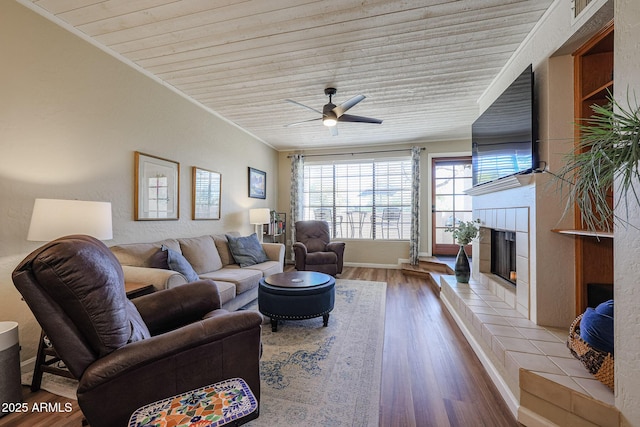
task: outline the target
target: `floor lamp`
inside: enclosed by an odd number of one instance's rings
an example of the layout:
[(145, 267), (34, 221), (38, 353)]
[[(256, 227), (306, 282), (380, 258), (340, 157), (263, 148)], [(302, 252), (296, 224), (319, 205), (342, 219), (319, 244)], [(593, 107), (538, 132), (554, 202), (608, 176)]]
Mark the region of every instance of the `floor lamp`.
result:
[(250, 209), (249, 213), (250, 217), (250, 224), (255, 225), (255, 231), (257, 235), (260, 242), (263, 242), (263, 238), (262, 225), (270, 223), (270, 208), (257, 208), (255, 209)]
[[(88, 235), (101, 240), (109, 240), (113, 238), (112, 225), (111, 202), (47, 199), (35, 199), (27, 240), (32, 241), (50, 241), (64, 236), (78, 234)], [(44, 331), (41, 334), (31, 386), (32, 392), (40, 389), (43, 373), (46, 372), (65, 377), (73, 378), (70, 372), (64, 368), (57, 366), (60, 360), (55, 353), (54, 349), (46, 345)]]
[(78, 234), (90, 235), (100, 240), (109, 240), (113, 238), (112, 227), (111, 202), (49, 199), (36, 199), (34, 205), (32, 216), (27, 238), (30, 241), (50, 241), (67, 235)]

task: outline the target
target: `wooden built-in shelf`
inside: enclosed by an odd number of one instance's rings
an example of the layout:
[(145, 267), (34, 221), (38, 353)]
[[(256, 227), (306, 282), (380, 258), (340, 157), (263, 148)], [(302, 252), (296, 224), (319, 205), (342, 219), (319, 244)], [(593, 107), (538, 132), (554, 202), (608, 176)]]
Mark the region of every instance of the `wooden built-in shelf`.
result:
[(582, 100), (587, 101), (599, 99), (607, 99), (613, 92), (613, 81), (610, 81), (605, 84), (589, 93), (583, 96)]
[[(613, 20), (574, 53), (574, 111), (575, 123), (580, 123), (586, 126), (590, 125), (589, 119), (594, 113), (592, 108), (594, 104), (604, 106), (608, 103), (608, 98), (614, 87), (614, 35)], [(584, 312), (588, 305), (589, 284), (608, 283), (613, 283), (613, 248), (614, 244), (613, 233), (604, 231), (593, 231), (583, 229), (584, 219), (582, 214), (576, 207), (574, 218), (574, 229), (554, 230), (558, 233), (574, 236), (575, 258), (575, 300), (576, 316)], [(576, 126), (575, 130), (576, 144), (579, 144), (582, 127)], [(612, 229), (612, 223), (609, 227), (602, 227)]]
[(552, 229), (551, 231), (556, 233), (569, 235), (580, 236), (592, 237), (601, 238), (613, 238), (614, 236), (613, 232), (601, 231), (594, 231), (582, 229)]

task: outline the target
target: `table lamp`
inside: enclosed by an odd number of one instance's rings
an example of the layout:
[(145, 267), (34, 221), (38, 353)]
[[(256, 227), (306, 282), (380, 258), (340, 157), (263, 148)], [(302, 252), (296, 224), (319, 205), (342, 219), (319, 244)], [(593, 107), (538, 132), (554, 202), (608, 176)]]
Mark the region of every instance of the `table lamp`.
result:
[(250, 217), (250, 224), (255, 224), (255, 231), (257, 235), (260, 242), (263, 242), (263, 238), (262, 225), (270, 223), (270, 208), (256, 208), (254, 209), (250, 209), (249, 213)]
[(35, 199), (27, 240), (32, 241), (50, 241), (67, 235), (78, 234), (90, 235), (100, 240), (109, 240), (113, 238), (112, 227), (111, 202), (49, 199)]

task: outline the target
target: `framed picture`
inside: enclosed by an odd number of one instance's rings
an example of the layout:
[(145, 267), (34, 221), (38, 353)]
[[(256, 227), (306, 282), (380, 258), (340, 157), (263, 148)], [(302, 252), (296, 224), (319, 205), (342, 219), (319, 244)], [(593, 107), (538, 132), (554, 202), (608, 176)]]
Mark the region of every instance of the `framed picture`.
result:
[(192, 167), (192, 217), (194, 220), (215, 219), (220, 219), (221, 205), (221, 174), (217, 172), (207, 170), (196, 167)]
[(266, 199), (266, 172), (256, 169), (249, 167), (248, 170), (248, 189), (249, 197), (254, 198)]
[(179, 164), (180, 163), (135, 151), (135, 179), (134, 208), (135, 220), (175, 220), (179, 218), (179, 181), (180, 169)]

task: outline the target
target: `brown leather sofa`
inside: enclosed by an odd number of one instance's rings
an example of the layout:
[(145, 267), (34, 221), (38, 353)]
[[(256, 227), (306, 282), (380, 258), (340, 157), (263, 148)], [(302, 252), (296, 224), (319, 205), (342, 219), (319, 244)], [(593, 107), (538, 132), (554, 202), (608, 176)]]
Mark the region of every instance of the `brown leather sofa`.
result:
[(296, 241), (293, 246), (295, 257), (295, 266), (298, 271), (315, 271), (335, 276), (343, 272), (343, 258), (345, 247), (345, 242), (331, 242), (328, 223), (324, 221), (309, 220), (295, 222), (296, 237)]
[(125, 426), (131, 414), (138, 408), (152, 402), (229, 378), (238, 377), (245, 379), (259, 401), (260, 393), (259, 371), (261, 315), (248, 311), (229, 312), (220, 308), (220, 298), (214, 281), (202, 280), (151, 294), (129, 301), (125, 294), (122, 268), (113, 254), (102, 242), (87, 236), (76, 235), (62, 238), (46, 244), (26, 257), (13, 271), (13, 280), (66, 366), (79, 381), (77, 393), (79, 405), (91, 427)]

